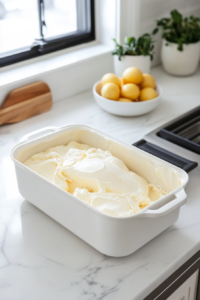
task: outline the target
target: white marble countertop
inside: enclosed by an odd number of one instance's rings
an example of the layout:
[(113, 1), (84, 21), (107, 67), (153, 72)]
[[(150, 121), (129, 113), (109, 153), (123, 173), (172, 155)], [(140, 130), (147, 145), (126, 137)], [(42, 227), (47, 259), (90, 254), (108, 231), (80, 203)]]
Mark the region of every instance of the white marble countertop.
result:
[(62, 300), (66, 299), (73, 300), (98, 300), (102, 299), (109, 300), (141, 300), (146, 296), (194, 254), (200, 249), (200, 187), (199, 183), (200, 173), (199, 167), (189, 173), (190, 180), (186, 190), (188, 197), (188, 201), (181, 209), (179, 220), (174, 225), (133, 254), (123, 258), (113, 258), (104, 256), (50, 218), (28, 202), (19, 194), (13, 164), (10, 158), (10, 150), (24, 134), (49, 125), (61, 126), (74, 123), (85, 124), (92, 126), (130, 144), (140, 139), (147, 133), (164, 123), (200, 104), (200, 68), (194, 76), (181, 78), (172, 77), (164, 73), (161, 67), (153, 69), (152, 73), (162, 86), (164, 90), (163, 100), (159, 107), (151, 113), (144, 116), (125, 118), (110, 115), (100, 109), (94, 101), (91, 90), (54, 104), (52, 110), (48, 112), (17, 124), (1, 126), (0, 131), (0, 282), (0, 300), (8, 300)]

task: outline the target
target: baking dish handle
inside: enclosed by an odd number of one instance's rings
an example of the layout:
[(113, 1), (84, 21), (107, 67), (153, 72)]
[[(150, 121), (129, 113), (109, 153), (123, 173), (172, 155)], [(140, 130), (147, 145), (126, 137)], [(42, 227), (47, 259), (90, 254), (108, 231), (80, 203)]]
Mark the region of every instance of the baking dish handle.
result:
[(139, 215), (143, 217), (148, 217), (153, 218), (160, 217), (164, 216), (168, 214), (174, 210), (178, 208), (184, 204), (185, 204), (187, 200), (187, 196), (184, 190), (185, 189), (183, 189), (176, 193), (175, 192), (175, 196), (176, 198), (163, 206), (157, 209), (148, 209), (143, 213)]
[(45, 127), (29, 133), (25, 135), (21, 138), (19, 142), (22, 143), (33, 140), (33, 139), (44, 136), (44, 135), (49, 134), (58, 130), (58, 127), (52, 126), (47, 126), (49, 127)]

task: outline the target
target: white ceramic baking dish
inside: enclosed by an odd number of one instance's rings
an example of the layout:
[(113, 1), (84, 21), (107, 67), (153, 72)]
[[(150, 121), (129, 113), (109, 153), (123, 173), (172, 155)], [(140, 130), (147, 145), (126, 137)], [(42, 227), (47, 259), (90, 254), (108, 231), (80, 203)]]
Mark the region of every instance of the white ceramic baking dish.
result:
[[(79, 237), (102, 253), (111, 256), (119, 257), (131, 254), (170, 226), (178, 219), (180, 207), (186, 202), (186, 195), (184, 189), (188, 180), (188, 176), (186, 172), (174, 166), (135, 147), (128, 145), (90, 127), (79, 125), (71, 125), (62, 128), (48, 127), (29, 134), (24, 137), (19, 144), (14, 147), (11, 153), (15, 166), (19, 190), (22, 196)], [(169, 194), (142, 210), (135, 215), (121, 218), (109, 216), (104, 214), (53, 184), (36, 173), (24, 165), (23, 162), (36, 153), (61, 144), (66, 144), (72, 140), (82, 143), (88, 144), (93, 147), (111, 151), (112, 154), (122, 160), (126, 164), (129, 169), (145, 178), (149, 182), (159, 186)]]

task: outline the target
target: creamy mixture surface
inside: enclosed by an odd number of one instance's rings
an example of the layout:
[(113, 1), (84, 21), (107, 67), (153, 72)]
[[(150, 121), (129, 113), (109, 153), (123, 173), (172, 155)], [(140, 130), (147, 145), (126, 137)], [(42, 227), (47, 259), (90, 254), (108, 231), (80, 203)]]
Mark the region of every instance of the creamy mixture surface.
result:
[(166, 193), (154, 185), (149, 183), (143, 178), (128, 169), (124, 163), (119, 159), (115, 157), (108, 151), (104, 151), (100, 149), (92, 148), (90, 146), (72, 141), (67, 145), (61, 145), (47, 150), (34, 155), (23, 164), (28, 167), (45, 178), (66, 191), (97, 209), (103, 213), (117, 217), (122, 217), (132, 215), (136, 213), (153, 202), (165, 195)]

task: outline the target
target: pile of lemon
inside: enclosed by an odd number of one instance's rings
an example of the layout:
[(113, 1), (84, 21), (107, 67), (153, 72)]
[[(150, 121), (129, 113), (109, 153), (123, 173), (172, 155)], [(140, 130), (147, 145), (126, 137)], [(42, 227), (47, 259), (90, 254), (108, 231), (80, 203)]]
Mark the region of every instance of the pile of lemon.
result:
[(158, 95), (155, 89), (156, 83), (153, 77), (149, 74), (143, 74), (139, 69), (134, 67), (130, 67), (125, 70), (121, 79), (112, 73), (105, 74), (102, 78), (101, 83), (102, 86), (101, 91), (101, 96), (108, 99), (117, 101), (122, 102), (128, 102), (145, 101), (153, 99), (159, 96)]

